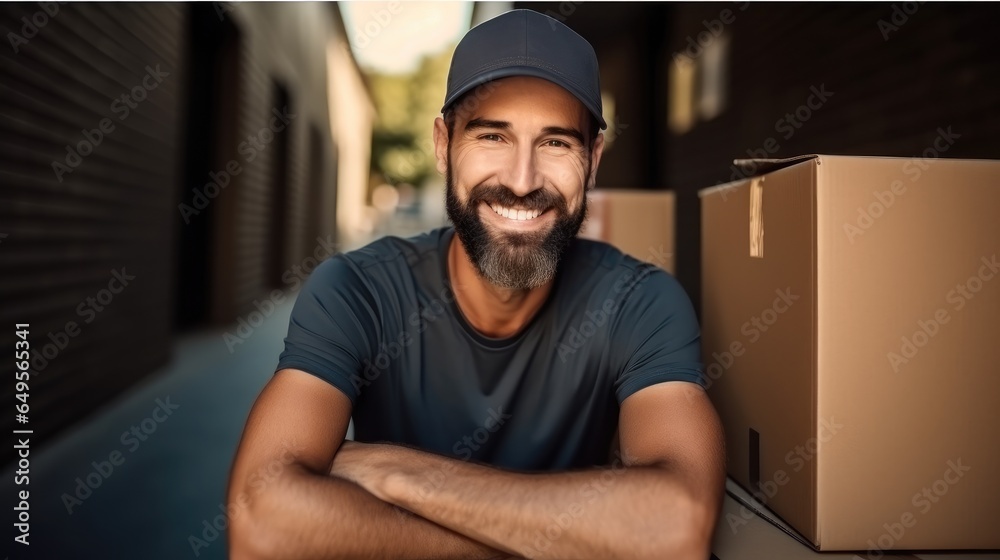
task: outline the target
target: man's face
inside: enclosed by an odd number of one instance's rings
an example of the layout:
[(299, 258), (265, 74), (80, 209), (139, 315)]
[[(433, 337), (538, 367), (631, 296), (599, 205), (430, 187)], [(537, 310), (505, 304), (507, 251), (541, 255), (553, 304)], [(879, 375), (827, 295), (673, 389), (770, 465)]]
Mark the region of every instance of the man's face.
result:
[(579, 230), (586, 214), (586, 189), (592, 185), (603, 146), (603, 137), (588, 139), (590, 118), (584, 106), (566, 90), (546, 80), (527, 77), (512, 77), (491, 82), (458, 107), (453, 134), (449, 140), (445, 124), (439, 119), (434, 126), (439, 169), (446, 174), (448, 215), (473, 263), (484, 278), (499, 287), (523, 290), (537, 287), (552, 279), (562, 255)]

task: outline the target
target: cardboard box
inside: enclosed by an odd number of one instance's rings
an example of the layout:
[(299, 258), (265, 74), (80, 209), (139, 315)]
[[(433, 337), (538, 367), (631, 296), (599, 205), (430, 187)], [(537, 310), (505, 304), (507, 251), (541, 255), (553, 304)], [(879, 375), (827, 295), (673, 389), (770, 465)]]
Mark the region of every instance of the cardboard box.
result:
[(579, 237), (605, 241), (633, 257), (659, 266), (671, 273), (675, 273), (674, 234), (675, 197), (673, 191), (658, 191), (611, 189), (597, 189), (588, 194), (589, 205), (588, 218), (580, 232)]
[[(817, 552), (799, 535), (731, 479), (728, 479), (720, 518), (716, 526), (712, 546), (713, 560), (868, 560), (868, 553), (838, 552)], [(933, 552), (921, 551), (910, 554), (894, 552), (884, 556), (882, 560), (1000, 560), (1000, 552)], [(872, 555), (870, 560), (876, 560), (878, 556)]]
[(1000, 392), (1000, 161), (825, 156), (739, 162), (757, 168), (758, 176), (702, 191), (702, 341), (711, 397), (725, 424), (729, 474), (820, 550), (863, 550), (875, 559), (886, 550), (998, 549), (1000, 538)]

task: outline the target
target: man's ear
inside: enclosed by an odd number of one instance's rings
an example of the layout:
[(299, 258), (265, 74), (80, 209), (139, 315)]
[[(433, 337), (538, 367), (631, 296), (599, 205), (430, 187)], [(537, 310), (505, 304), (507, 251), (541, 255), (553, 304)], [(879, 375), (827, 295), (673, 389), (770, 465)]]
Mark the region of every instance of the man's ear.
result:
[(589, 180), (585, 190), (591, 190), (595, 188), (596, 184), (597, 172), (604, 148), (604, 134), (599, 132), (597, 137), (594, 141), (591, 151)]
[(447, 171), (448, 143), (448, 130), (443, 118), (439, 117), (435, 119), (433, 129), (433, 137), (436, 165), (436, 169), (441, 175), (445, 175)]

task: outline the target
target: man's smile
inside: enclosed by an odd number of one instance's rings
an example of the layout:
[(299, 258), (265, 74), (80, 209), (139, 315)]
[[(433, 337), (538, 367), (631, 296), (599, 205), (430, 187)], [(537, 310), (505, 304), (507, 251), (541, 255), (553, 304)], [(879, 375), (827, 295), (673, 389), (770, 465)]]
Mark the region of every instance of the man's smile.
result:
[(555, 213), (551, 207), (543, 210), (514, 207), (510, 207), (482, 202), (480, 210), (480, 214), (485, 221), (499, 225), (506, 228), (514, 228), (522, 230), (534, 230), (551, 223)]

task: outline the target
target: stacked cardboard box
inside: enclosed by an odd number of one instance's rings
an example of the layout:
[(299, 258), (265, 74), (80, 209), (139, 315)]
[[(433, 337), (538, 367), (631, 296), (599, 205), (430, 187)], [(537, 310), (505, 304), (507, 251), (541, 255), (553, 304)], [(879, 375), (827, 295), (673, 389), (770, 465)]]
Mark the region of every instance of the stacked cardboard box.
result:
[(708, 391), (725, 423), (729, 474), (820, 550), (862, 550), (875, 559), (887, 550), (1000, 548), (1000, 403), (1000, 162), (987, 161), (826, 156), (807, 156), (779, 161), (745, 161), (750, 178), (702, 191), (702, 320), (704, 357), (711, 385)]
[(674, 273), (674, 227), (675, 197), (672, 191), (655, 191), (612, 189), (598, 189), (588, 194), (589, 206), (588, 217), (579, 237), (605, 241), (637, 259), (652, 263)]

